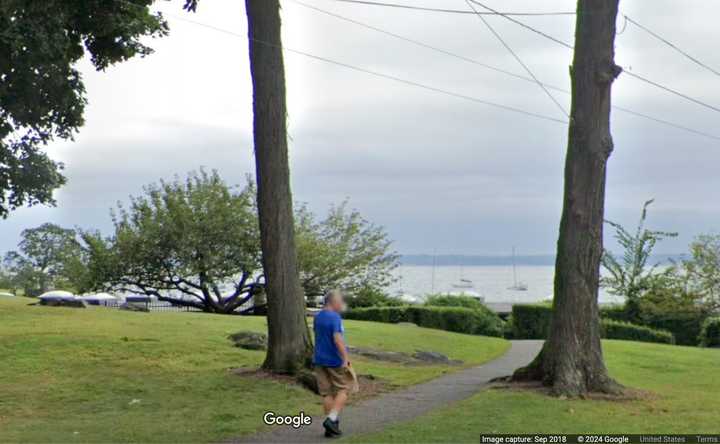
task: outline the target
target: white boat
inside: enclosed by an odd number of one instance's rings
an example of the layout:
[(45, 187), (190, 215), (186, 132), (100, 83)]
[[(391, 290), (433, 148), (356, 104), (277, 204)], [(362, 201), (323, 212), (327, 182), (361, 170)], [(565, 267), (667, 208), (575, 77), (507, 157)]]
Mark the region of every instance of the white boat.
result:
[(467, 279), (461, 279), (458, 281), (459, 282), (452, 285), (453, 288), (457, 288), (462, 289), (466, 288), (469, 289), (474, 288), (474, 285), (472, 281)]
[(512, 257), (513, 279), (513, 286), (509, 287), (508, 286), (508, 290), (517, 291), (528, 291), (528, 285), (522, 282), (523, 281), (518, 281), (517, 276), (516, 265), (515, 250), (514, 246), (512, 249)]
[(461, 264), (460, 269), (460, 278), (458, 282), (452, 285), (453, 288), (464, 289), (470, 289), (474, 288), (474, 284), (472, 280), (464, 278), (463, 267)]
[(15, 297), (15, 295), (11, 293), (7, 292), (0, 292), (0, 297)]

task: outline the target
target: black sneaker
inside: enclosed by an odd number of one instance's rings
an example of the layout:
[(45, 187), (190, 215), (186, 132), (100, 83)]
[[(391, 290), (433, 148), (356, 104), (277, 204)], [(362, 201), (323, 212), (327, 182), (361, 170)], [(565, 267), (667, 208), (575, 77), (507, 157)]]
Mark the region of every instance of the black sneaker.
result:
[(329, 418), (326, 418), (322, 424), (326, 431), (325, 436), (328, 437), (334, 437), (342, 435), (342, 433), (339, 428), (339, 420), (333, 421)]

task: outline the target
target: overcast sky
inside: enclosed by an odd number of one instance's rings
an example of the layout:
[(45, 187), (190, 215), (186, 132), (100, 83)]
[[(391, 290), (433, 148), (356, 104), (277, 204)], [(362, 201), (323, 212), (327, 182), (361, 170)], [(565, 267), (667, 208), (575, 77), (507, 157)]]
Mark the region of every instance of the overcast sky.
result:
[[(386, 227), (401, 253), (504, 254), (515, 244), (521, 254), (554, 253), (561, 203), (562, 171), (567, 125), (525, 116), (402, 84), (288, 53), (286, 57), (291, 163), (294, 198), (323, 213), (329, 204), (347, 199), (369, 219)], [(246, 35), (245, 3), (239, 0), (202, 0), (197, 15), (182, 13), (180, 0), (158, 5), (170, 16), (171, 36), (151, 42), (157, 53), (95, 73), (87, 62), (82, 64), (89, 100), (85, 125), (74, 142), (56, 142), (49, 148), (53, 157), (67, 164), (68, 184), (57, 192), (58, 207), (22, 209), (1, 222), (0, 252), (14, 247), (22, 229), (50, 221), (66, 226), (94, 227), (110, 232), (109, 208), (141, 191), (142, 185), (201, 167), (218, 169), (229, 183), (240, 183), (253, 168), (251, 133), (251, 93), (246, 40), (176, 19), (183, 17)], [(720, 229), (720, 143), (616, 111), (613, 115), (615, 150), (609, 162), (606, 218), (633, 225), (645, 200), (657, 198), (649, 216), (652, 228), (679, 231), (681, 236), (658, 246), (659, 253), (683, 252), (695, 235)], [(283, 0), (284, 46), (431, 86), (557, 118), (564, 117), (539, 87), (304, 8), (291, 0)], [(434, 13), (346, 4), (328, 0), (303, 0), (310, 4), (522, 75), (522, 68), (475, 16)], [(621, 11), (719, 70), (717, 19), (720, 4), (711, 0), (621, 1)], [(720, 105), (720, 80), (630, 24), (617, 39), (617, 62), (635, 72), (716, 105)], [(720, 136), (719, 115), (622, 75), (614, 87), (614, 104)], [(568, 89), (571, 51), (496, 16), (488, 19), (541, 80)], [(507, 11), (573, 11), (573, 0), (488, 0), (489, 6)], [(527, 22), (563, 40), (572, 42), (573, 17), (522, 17)], [(409, 4), (467, 10), (463, 0), (395, 0)], [(557, 99), (569, 108), (569, 95), (556, 93)]]

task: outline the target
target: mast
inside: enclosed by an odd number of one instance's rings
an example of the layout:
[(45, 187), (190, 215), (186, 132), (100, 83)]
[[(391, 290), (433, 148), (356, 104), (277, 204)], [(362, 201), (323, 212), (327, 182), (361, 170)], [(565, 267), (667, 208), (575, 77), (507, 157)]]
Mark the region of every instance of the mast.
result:
[(515, 247), (513, 245), (512, 250), (512, 262), (514, 287), (517, 288), (518, 286), (516, 268), (516, 266)]

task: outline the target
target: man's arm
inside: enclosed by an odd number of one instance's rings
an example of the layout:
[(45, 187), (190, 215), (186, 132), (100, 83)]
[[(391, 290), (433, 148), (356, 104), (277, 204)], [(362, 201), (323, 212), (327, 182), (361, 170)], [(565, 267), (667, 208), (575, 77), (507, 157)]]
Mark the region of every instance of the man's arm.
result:
[(350, 365), (349, 357), (343, 336), (342, 332), (336, 332), (333, 336), (334, 341), (343, 361), (342, 367), (349, 367)]

